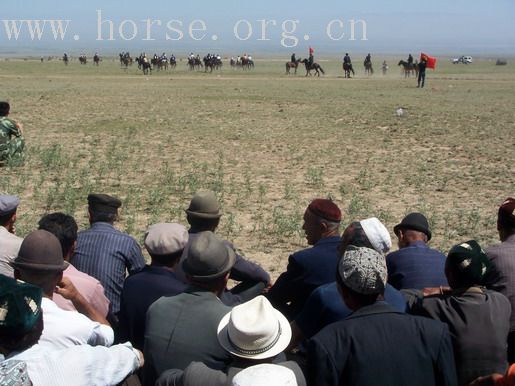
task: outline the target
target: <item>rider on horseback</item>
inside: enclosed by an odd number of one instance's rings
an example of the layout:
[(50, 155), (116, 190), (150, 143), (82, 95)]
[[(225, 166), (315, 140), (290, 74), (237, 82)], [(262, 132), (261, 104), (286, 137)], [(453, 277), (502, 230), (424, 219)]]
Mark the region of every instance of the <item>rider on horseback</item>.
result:
[(343, 59), (343, 63), (346, 64), (347, 64), (351, 65), (352, 63), (351, 64), (351, 59), (348, 53), (346, 53)]
[(371, 55), (369, 52), (368, 55), (366, 57), (364, 62), (366, 63), (370, 63), (371, 61)]
[(296, 56), (294, 52), (291, 56), (291, 62), (294, 63), (296, 62)]
[(407, 63), (410, 65), (412, 65), (414, 60), (412, 55), (410, 53), (407, 60)]
[(313, 66), (314, 60), (314, 49), (311, 47), (309, 47), (309, 56), (308, 61), (310, 68)]

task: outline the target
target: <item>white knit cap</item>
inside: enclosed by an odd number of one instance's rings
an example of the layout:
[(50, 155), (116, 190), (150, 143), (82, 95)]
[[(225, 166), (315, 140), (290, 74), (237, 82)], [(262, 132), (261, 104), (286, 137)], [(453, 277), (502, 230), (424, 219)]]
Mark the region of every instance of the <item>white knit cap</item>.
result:
[(232, 386), (298, 386), (294, 372), (290, 369), (283, 366), (271, 364), (261, 364), (259, 365), (252, 366), (243, 370), (236, 374), (232, 381)]
[(375, 250), (381, 253), (387, 253), (390, 249), (392, 245), (390, 235), (387, 229), (376, 217), (373, 217), (360, 221), (360, 224), (364, 231), (368, 239)]

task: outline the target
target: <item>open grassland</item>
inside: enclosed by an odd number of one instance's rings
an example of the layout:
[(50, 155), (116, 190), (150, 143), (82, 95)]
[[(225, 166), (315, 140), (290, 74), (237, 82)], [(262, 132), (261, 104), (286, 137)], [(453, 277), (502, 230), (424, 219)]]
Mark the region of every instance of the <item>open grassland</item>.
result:
[[(485, 246), (496, 241), (496, 208), (505, 197), (515, 194), (515, 66), (497, 67), (490, 61), (479, 61), (467, 66), (441, 62), (436, 72), (428, 70), (426, 89), (417, 89), (415, 80), (402, 78), (396, 61), (391, 58), (388, 76), (381, 76), (379, 60), (375, 64), (376, 74), (367, 79), (356, 60), (357, 78), (344, 80), (339, 61), (319, 61), (327, 74), (319, 79), (305, 77), (301, 66), (297, 76), (285, 76), (284, 61), (258, 60), (253, 71), (232, 70), (226, 63), (224, 70), (210, 74), (188, 71), (184, 59), (175, 70), (143, 76), (135, 65), (124, 72), (115, 60), (105, 59), (98, 68), (73, 61), (66, 68), (61, 61), (0, 61), (0, 98), (12, 102), (12, 117), (23, 124), (28, 145), (26, 161), (22, 166), (0, 168), (0, 191), (19, 195), (22, 199), (17, 222), (18, 233), (24, 235), (33, 229), (42, 214), (62, 210), (75, 216), (81, 228), (87, 227), (86, 194), (96, 191), (120, 196), (124, 203), (119, 227), (141, 240), (147, 225), (157, 222), (186, 222), (184, 212), (194, 191), (212, 188), (222, 201), (224, 213), (219, 234), (233, 241), (243, 253), (277, 275), (284, 269), (289, 253), (306, 245), (301, 228), (303, 209), (312, 197), (331, 196), (343, 210), (343, 224), (375, 215), (391, 229), (408, 211), (419, 210), (427, 215), (433, 227), (433, 245), (445, 251), (454, 243), (475, 238)], [(402, 106), (406, 113), (399, 118), (394, 111)]]

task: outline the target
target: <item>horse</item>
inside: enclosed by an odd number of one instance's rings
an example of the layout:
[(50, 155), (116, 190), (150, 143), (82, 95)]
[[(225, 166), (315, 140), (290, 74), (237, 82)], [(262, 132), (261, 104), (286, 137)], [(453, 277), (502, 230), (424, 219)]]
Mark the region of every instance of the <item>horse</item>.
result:
[(151, 74), (152, 69), (152, 65), (146, 60), (145, 60), (143, 56), (141, 56), (136, 58), (136, 62), (138, 63), (138, 69), (142, 69), (144, 75), (146, 75), (150, 72)]
[(176, 63), (176, 58), (173, 56), (171, 56), (170, 59), (170, 65), (171, 69), (173, 69), (176, 67), (177, 61)]
[(301, 59), (299, 57), (295, 62), (291, 62), (291, 61), (285, 63), (286, 70), (286, 74), (289, 75), (291, 69), (294, 69), (294, 74), (297, 74), (298, 65), (301, 61)]
[[(240, 64), (243, 70), (249, 70), (253, 68), (254, 68), (254, 62), (251, 58), (246, 56), (241, 56), (239, 65)], [(238, 63), (237, 64), (238, 66)]]
[(189, 57), (188, 60), (188, 64), (190, 71), (193, 71), (195, 69), (200, 70), (201, 67), (203, 67), (202, 61), (197, 57)]
[(79, 58), (79, 59), (80, 64), (84, 64), (83, 65), (87, 64), (87, 57), (85, 55), (81, 55)]
[(416, 63), (409, 63), (403, 60), (400, 60), (398, 64), (398, 66), (402, 66), (404, 72), (405, 78), (411, 77), (410, 76), (412, 72), (415, 74), (416, 77), (418, 74), (418, 68)]
[(98, 54), (95, 54), (93, 58), (93, 61), (94, 65), (99, 66), (100, 58)]
[(305, 74), (306, 78), (308, 75), (311, 76), (311, 71), (314, 70), (316, 75), (319, 77), (320, 77), (320, 72), (323, 74), (325, 74), (324, 70), (322, 68), (319, 64), (315, 63), (310, 64), (308, 59), (305, 59), (300, 62), (304, 63), (306, 70), (306, 76)]
[(372, 62), (370, 61), (365, 60), (364, 62), (365, 74), (366, 75), (373, 75), (374, 70), (373, 72)]
[(151, 60), (151, 65), (154, 67), (158, 66), (160, 61), (161, 60), (157, 57), (156, 53), (153, 58)]
[(128, 52), (126, 53), (121, 53), (119, 54), (120, 60), (120, 66), (127, 68), (130, 65), (132, 65), (132, 61), (133, 61)]
[(345, 78), (351, 78), (350, 72), (351, 74), (351, 71), (354, 76), (355, 74), (352, 64), (344, 62), (343, 65), (343, 69), (345, 76)]
[(168, 68), (168, 60), (164, 58), (159, 58), (158, 62), (157, 63), (157, 69), (160, 70), (167, 70)]

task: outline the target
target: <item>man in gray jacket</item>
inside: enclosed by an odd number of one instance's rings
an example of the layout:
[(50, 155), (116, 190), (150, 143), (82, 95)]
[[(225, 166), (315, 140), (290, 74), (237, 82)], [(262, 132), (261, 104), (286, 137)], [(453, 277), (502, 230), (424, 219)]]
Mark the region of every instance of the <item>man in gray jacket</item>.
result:
[(207, 231), (199, 234), (188, 247), (186, 259), (182, 262), (182, 267), (191, 284), (185, 292), (175, 296), (163, 297), (152, 304), (147, 312), (144, 351), (148, 356), (143, 373), (144, 385), (154, 385), (156, 379), (165, 370), (174, 368), (184, 369), (193, 361), (200, 361), (215, 369), (224, 369), (230, 361), (230, 355), (218, 342), (216, 330), (220, 321), (231, 309), (222, 303), (219, 297), (226, 286), (230, 271), (235, 261), (235, 253), (211, 232)]

